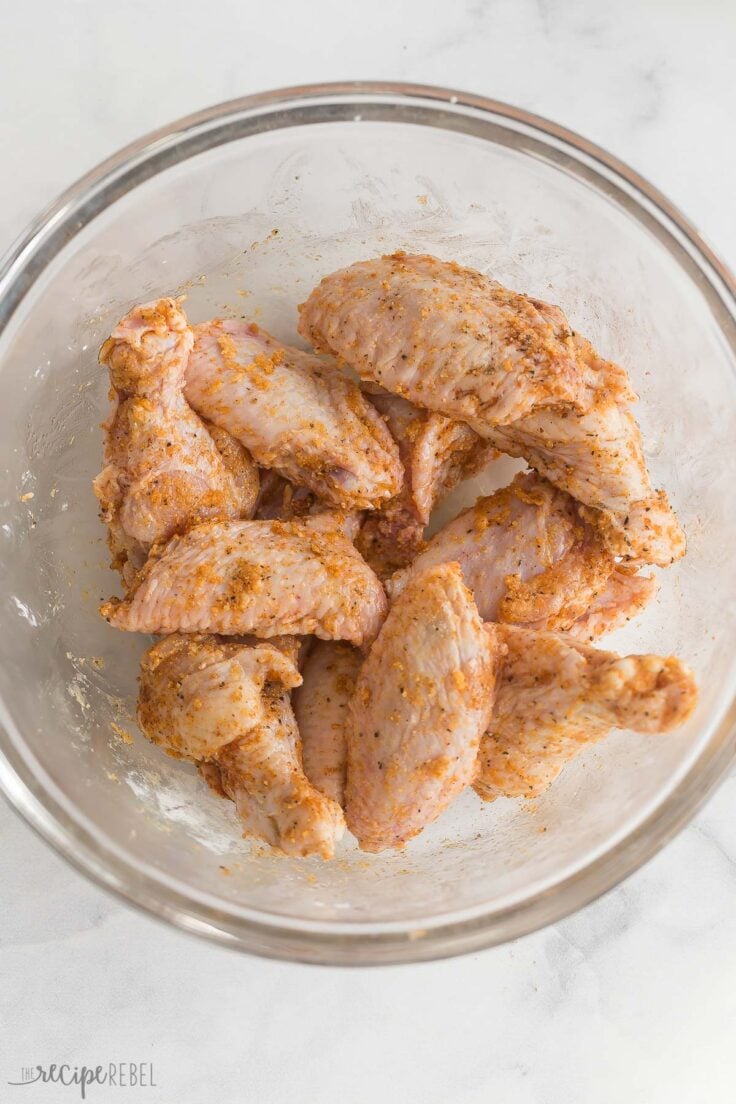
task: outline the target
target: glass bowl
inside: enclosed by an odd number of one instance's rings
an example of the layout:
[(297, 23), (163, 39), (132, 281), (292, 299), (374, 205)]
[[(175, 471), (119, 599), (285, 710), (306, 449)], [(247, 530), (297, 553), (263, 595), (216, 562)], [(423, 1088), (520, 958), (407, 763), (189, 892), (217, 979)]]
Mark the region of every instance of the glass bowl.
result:
[[(733, 281), (724, 267), (668, 202), (625, 166), (564, 129), (504, 104), (434, 88), (386, 84), (343, 84), (288, 89), (216, 106), (131, 145), (85, 177), (41, 216), (7, 256), (0, 274), (3, 595), (0, 653), (1, 787), (27, 820), (75, 866), (122, 897), (179, 926), (247, 951), (313, 962), (369, 964), (437, 958), (506, 941), (562, 917), (604, 892), (650, 856), (688, 820), (733, 759), (736, 583), (732, 554), (736, 528), (736, 317)], [(563, 305), (574, 326), (631, 371), (654, 480), (667, 487), (689, 536), (688, 558), (664, 574), (657, 603), (610, 642), (617, 650), (675, 652), (695, 667), (702, 688), (698, 710), (685, 727), (662, 738), (618, 733), (578, 757), (545, 796), (527, 804), (504, 799), (485, 806), (470, 792), (403, 852), (368, 857), (347, 841), (334, 863), (287, 860), (241, 839), (232, 806), (209, 792), (190, 766), (168, 758), (144, 740), (133, 722), (138, 657), (148, 641), (109, 629), (97, 612), (98, 601), (116, 592), (90, 483), (99, 466), (108, 381), (95, 356), (111, 325), (136, 301), (185, 292), (193, 320), (229, 313), (254, 319), (286, 340), (295, 340), (296, 305), (322, 275), (348, 262), (399, 248), (433, 253), (478, 267), (508, 285)], [(480, 482), (462, 489), (449, 508), (507, 480), (515, 466), (501, 461)]]

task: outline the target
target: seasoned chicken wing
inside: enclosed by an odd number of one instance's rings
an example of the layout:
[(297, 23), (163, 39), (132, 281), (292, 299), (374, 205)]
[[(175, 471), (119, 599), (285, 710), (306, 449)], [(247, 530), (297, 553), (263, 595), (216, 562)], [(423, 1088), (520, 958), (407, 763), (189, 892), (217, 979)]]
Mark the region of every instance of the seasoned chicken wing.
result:
[(143, 655), (139, 680), (138, 720), (142, 730), (150, 740), (177, 756), (198, 762), (212, 757), (222, 747), (265, 720), (263, 693), (266, 683), (276, 683), (288, 689), (300, 685), (302, 679), (293, 661), (271, 643), (259, 643), (254, 646), (220, 640), (212, 635), (174, 633), (158, 641)]
[(455, 796), (474, 780), (479, 741), (490, 720), (498, 654), (493, 628), (485, 628), (457, 564), (445, 564), (427, 569), (411, 579), (393, 607), (358, 676), (351, 706), (352, 717), (348, 733), (348, 770), (345, 797), (346, 822), (364, 850), (377, 852), (387, 848), (399, 848), (437, 818)]
[(603, 512), (611, 551), (638, 563), (666, 564), (684, 554), (684, 538), (664, 494), (652, 491), (642, 452), (638, 426), (628, 408), (635, 398), (624, 369), (599, 357), (588, 341), (574, 334), (560, 309), (533, 298), (512, 292), (477, 272), (436, 258), (398, 254), (349, 266), (324, 278), (301, 307), (300, 331), (315, 347), (339, 356), (361, 376), (420, 405), (463, 421), (501, 450), (524, 459), (587, 506)]
[(325, 859), (333, 858), (335, 845), (344, 834), (345, 820), (340, 806), (313, 786), (306, 777), (301, 765), (299, 733), (287, 693), (275, 691), (267, 699), (265, 720), (262, 725), (222, 749), (214, 760), (219, 772), (219, 783), (224, 793), (234, 801), (246, 835), (255, 836), (288, 855), (302, 857), (318, 855)]
[[(387, 585), (390, 597), (395, 597), (415, 575), (432, 565), (453, 561), (458, 562), (483, 619), (538, 627), (566, 629), (587, 616), (607, 586), (617, 566), (596, 528), (585, 521), (578, 503), (535, 473), (519, 474), (509, 486), (480, 500), (441, 529), (409, 567), (395, 574)], [(628, 594), (620, 587), (617, 593), (620, 622), (642, 606), (653, 589), (632, 588)], [(588, 620), (586, 630), (593, 632), (611, 627), (612, 615)]]
[(194, 337), (184, 314), (174, 300), (166, 299), (135, 307), (115, 328), (100, 350), (100, 362), (108, 366), (116, 405), (106, 427), (105, 467), (93, 483), (100, 504), (103, 520), (108, 524), (115, 563), (129, 579), (144, 560), (149, 546), (208, 518), (248, 516), (254, 505), (253, 482), (258, 480), (254, 465), (243, 449), (238, 458), (238, 477), (223, 458), (200, 418), (190, 409), (183, 395), (184, 376)]
[(100, 609), (111, 625), (124, 630), (158, 633), (179, 632), (212, 632), (230, 635), (250, 633), (258, 637), (312, 633), (323, 638), (347, 639), (360, 646), (375, 637), (385, 616), (388, 603), (382, 585), (351, 544), (334, 525), (334, 520), (320, 516), (293, 522), (261, 521), (214, 522), (203, 523), (153, 551), (124, 602), (114, 598)]
[(643, 564), (667, 566), (684, 555), (686, 546), (684, 535), (664, 491), (652, 491), (643, 455), (639, 428), (631, 413), (610, 395), (604, 376), (591, 402), (591, 408), (582, 413), (568, 408), (544, 408), (508, 426), (495, 428), (490, 438), (504, 453), (525, 459), (552, 482), (585, 504), (591, 521), (599, 528), (610, 551), (635, 566)]
[(398, 445), (404, 470), (404, 479), (400, 492), (374, 512), (366, 515), (356, 546), (381, 577), (385, 578), (397, 569), (410, 563), (423, 544), (423, 534), (433, 509), (457, 483), (482, 469), (497, 451), (465, 424), (415, 406), (406, 400), (374, 385), (365, 385), (364, 389), (385, 420)]
[(293, 706), (301, 737), (304, 772), (316, 788), (339, 803), (343, 803), (347, 757), (347, 726), (349, 722), (348, 706), (353, 692), (357, 675), (363, 661), (361, 653), (350, 645), (338, 642), (318, 641), (309, 652), (303, 670), (303, 683), (293, 697)]
[(333, 505), (348, 509), (372, 508), (396, 493), (401, 485), (402, 474), (397, 447), (381, 418), (353, 382), (341, 374), (334, 366), (306, 352), (283, 345), (254, 325), (232, 320), (207, 322), (195, 328), (195, 345), (187, 369), (186, 396), (193, 409), (240, 440), (260, 465), (277, 471), (293, 483), (304, 486)]
[(254, 836), (289, 855), (332, 857), (335, 843), (344, 831), (344, 819), (339, 806), (310, 785), (301, 767), (298, 734), (286, 691), (302, 681), (292, 661), (272, 644), (246, 645), (219, 641), (213, 636), (184, 636), (176, 634), (156, 643), (144, 656), (141, 668), (138, 720), (146, 736), (175, 754), (201, 762), (206, 780), (234, 800), (247, 835)]
[(547, 789), (569, 760), (587, 745), (602, 739), (612, 728), (629, 729), (644, 733), (663, 733), (682, 723), (691, 713), (698, 695), (691, 671), (677, 658), (648, 655), (622, 657), (579, 643), (565, 634), (527, 630), (509, 626), (498, 626), (496, 631), (508, 650), (501, 667), (491, 723), (481, 742), (476, 792), (487, 801), (499, 796), (534, 797)]
[(398, 254), (358, 263), (325, 277), (300, 308), (299, 332), (314, 346), (341, 356), (361, 376), (420, 405), (468, 423), (481, 434), (490, 426), (507, 424), (541, 406), (584, 402), (587, 381), (581, 375), (571, 328), (559, 309), (502, 287), (478, 272), (427, 255)]

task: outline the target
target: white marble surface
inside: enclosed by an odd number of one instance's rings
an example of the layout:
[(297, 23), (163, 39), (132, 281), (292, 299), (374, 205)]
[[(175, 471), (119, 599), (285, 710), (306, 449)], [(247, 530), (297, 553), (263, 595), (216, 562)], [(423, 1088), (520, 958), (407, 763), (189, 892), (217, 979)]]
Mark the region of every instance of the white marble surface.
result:
[[(357, 972), (303, 967), (248, 959), (186, 937), (124, 907), (76, 875), (1, 805), (0, 1100), (77, 1100), (75, 1091), (42, 1086), (8, 1089), (5, 1084), (27, 1062), (153, 1061), (158, 1088), (144, 1091), (151, 1104), (312, 1103), (480, 1104), (493, 1099), (518, 1104), (725, 1104), (736, 1100), (733, 1028), (736, 1006), (736, 778), (731, 777), (691, 826), (654, 861), (608, 896), (565, 922), (504, 948), (438, 964)], [(6, 245), (38, 208), (98, 160), (141, 133), (209, 103), (271, 86), (317, 80), (369, 77), (454, 85), (520, 104), (578, 130), (633, 164), (684, 209), (732, 265), (736, 262), (733, 54), (736, 47), (736, 9), (731, 0), (508, 0), (438, 3), (433, 0), (375, 0), (364, 6), (329, 0), (174, 2), (26, 0), (4, 8), (0, 66), (0, 247)], [(125, 1100), (126, 1090), (92, 1090), (91, 1101)]]

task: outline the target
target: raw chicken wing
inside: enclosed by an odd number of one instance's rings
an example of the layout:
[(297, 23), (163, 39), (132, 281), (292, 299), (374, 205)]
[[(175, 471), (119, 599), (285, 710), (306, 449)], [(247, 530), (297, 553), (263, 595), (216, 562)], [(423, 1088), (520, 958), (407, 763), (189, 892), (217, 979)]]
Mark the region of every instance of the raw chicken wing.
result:
[(325, 277), (301, 307), (300, 332), (317, 348), (334, 353), (361, 376), (420, 405), (463, 421), (501, 450), (526, 459), (553, 482), (602, 514), (611, 551), (636, 563), (668, 564), (685, 553), (684, 538), (665, 496), (652, 490), (642, 452), (638, 426), (627, 408), (635, 398), (624, 369), (599, 357), (588, 342), (573, 332), (560, 308), (509, 290), (473, 270), (429, 256), (399, 254), (359, 263)]
[(480, 738), (490, 720), (498, 652), (493, 629), (484, 626), (456, 563), (432, 567), (412, 578), (394, 605), (359, 674), (352, 702), (352, 717), (348, 733), (348, 768), (345, 805), (347, 822), (363, 850), (376, 852), (388, 848), (399, 848), (437, 818), (455, 796), (473, 781)]
[(298, 733), (288, 699), (288, 689), (302, 681), (293, 663), (272, 644), (248, 645), (219, 642), (214, 636), (172, 636), (158, 643), (143, 657), (138, 717), (143, 730), (150, 739), (187, 758), (202, 759), (202, 773), (210, 784), (233, 799), (247, 835), (253, 835), (289, 855), (333, 857), (335, 841), (344, 833), (344, 819), (339, 806), (315, 790), (307, 780), (301, 767)]
[(125, 601), (113, 599), (102, 607), (103, 616), (114, 626), (125, 630), (157, 633), (180, 632), (211, 632), (229, 635), (251, 633), (258, 637), (312, 633), (326, 639), (348, 639), (359, 646), (374, 639), (386, 614), (387, 602), (381, 583), (346, 538), (335, 528), (333, 519), (321, 516), (288, 523), (261, 521), (207, 522), (153, 551)]
[(255, 325), (232, 320), (207, 322), (195, 328), (195, 346), (187, 369), (186, 398), (198, 413), (238, 438), (261, 466), (274, 469), (292, 482), (306, 487), (332, 504), (347, 509), (373, 507), (398, 492), (402, 476), (397, 447), (382, 420), (354, 383), (341, 374), (337, 369), (314, 355), (283, 345)]
[(500, 625), (496, 631), (508, 650), (501, 668), (491, 723), (481, 743), (476, 791), (487, 801), (499, 796), (534, 797), (547, 789), (569, 760), (587, 745), (601, 740), (613, 727), (646, 733), (664, 733), (685, 721), (694, 708), (697, 692), (692, 672), (676, 658), (647, 655), (622, 657), (581, 644), (564, 634), (528, 630)]
[[(519, 474), (509, 486), (480, 500), (441, 529), (408, 569), (396, 573), (387, 585), (390, 597), (396, 597), (415, 575), (432, 565), (457, 560), (484, 620), (523, 624), (541, 628), (569, 628), (587, 612), (606, 587), (616, 565), (595, 528), (582, 519), (579, 504), (535, 473)], [(644, 603), (638, 593), (631, 598), (632, 612)], [(603, 618), (590, 623), (590, 627), (606, 627)]]
[(345, 825), (344, 816), (339, 805), (316, 789), (307, 779), (301, 765), (299, 733), (287, 693), (277, 690), (266, 696), (265, 723), (222, 749), (214, 760), (219, 772), (219, 783), (224, 793), (234, 801), (246, 836), (255, 836), (288, 855), (298, 857), (318, 855), (325, 859), (333, 858), (335, 843), (343, 836)]
[(314, 346), (340, 357), (361, 376), (420, 405), (468, 423), (482, 435), (491, 426), (507, 424), (541, 405), (584, 402), (587, 381), (581, 376), (570, 326), (559, 309), (502, 287), (478, 272), (430, 256), (397, 254), (354, 264), (324, 278), (300, 308), (299, 333)]
[[(116, 405), (106, 427), (105, 467), (93, 483), (104, 521), (109, 525), (115, 563), (130, 578), (143, 561), (150, 546), (209, 517), (247, 517), (254, 504), (252, 484), (258, 478), (251, 460), (244, 452), (238, 462), (242, 473), (250, 466), (248, 487), (232, 473), (200, 418), (189, 407), (183, 395), (184, 374), (194, 338), (185, 316), (174, 300), (166, 299), (135, 307), (114, 330), (100, 350), (100, 362), (108, 366)], [(131, 561), (134, 570), (124, 570)]]
[(606, 378), (602, 375), (599, 389), (592, 392), (591, 407), (583, 413), (567, 408), (543, 408), (514, 423), (494, 430), (490, 438), (498, 448), (510, 455), (523, 458), (552, 482), (586, 505), (589, 518), (600, 530), (610, 551), (632, 565), (651, 564), (665, 567), (685, 555), (685, 538), (664, 491), (652, 491), (643, 455), (639, 428), (631, 413), (609, 392)]
[(339, 803), (343, 803), (347, 756), (347, 727), (349, 719), (348, 707), (363, 658), (359, 651), (347, 644), (328, 641), (318, 641), (308, 654), (303, 670), (303, 683), (294, 695), (293, 706), (302, 741), (302, 754), (305, 774), (316, 788)]
[(158, 641), (143, 655), (139, 680), (138, 720), (142, 730), (150, 740), (178, 757), (199, 761), (210, 758), (223, 746), (264, 721), (263, 690), (267, 682), (291, 688), (301, 683), (301, 677), (294, 663), (270, 642), (250, 646), (221, 640), (211, 635), (175, 633)]

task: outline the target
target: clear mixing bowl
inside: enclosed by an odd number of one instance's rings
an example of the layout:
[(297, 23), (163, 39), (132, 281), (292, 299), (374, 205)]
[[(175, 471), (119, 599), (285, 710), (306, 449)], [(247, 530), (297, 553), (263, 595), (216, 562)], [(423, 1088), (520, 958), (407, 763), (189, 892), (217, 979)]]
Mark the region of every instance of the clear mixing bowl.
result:
[[(627, 875), (683, 825), (726, 769), (734, 755), (736, 466), (736, 316), (733, 280), (671, 204), (631, 171), (577, 136), (507, 105), (437, 89), (377, 83), (298, 88), (246, 98), (192, 116), (127, 148), (81, 180), (40, 218), (7, 257), (0, 275), (0, 326), (3, 573), (0, 690), (2, 696), (0, 782), (11, 801), (54, 847), (97, 882), (181, 927), (252, 952), (313, 962), (374, 963), (427, 959), (468, 951), (513, 938), (575, 910)], [(484, 806), (470, 792), (402, 853), (366, 857), (347, 841), (335, 862), (291, 861), (241, 839), (232, 806), (211, 794), (188, 765), (169, 759), (143, 739), (133, 723), (137, 662), (147, 640), (110, 629), (96, 612), (99, 601), (117, 591), (89, 483), (99, 466), (108, 381), (95, 352), (113, 324), (135, 301), (184, 292), (194, 321), (218, 314), (245, 315), (287, 340), (295, 339), (296, 305), (322, 275), (343, 264), (398, 248), (433, 253), (478, 267), (510, 286), (561, 304), (576, 327), (629, 370), (641, 398), (638, 410), (655, 481), (667, 487), (688, 533), (689, 556), (662, 576), (660, 596), (638, 621), (610, 640), (615, 649), (677, 653), (694, 666), (702, 686), (699, 707), (687, 726), (662, 738), (618, 733), (579, 756), (547, 794), (528, 804), (504, 799)], [(507, 480), (514, 466), (503, 461), (453, 503)]]

